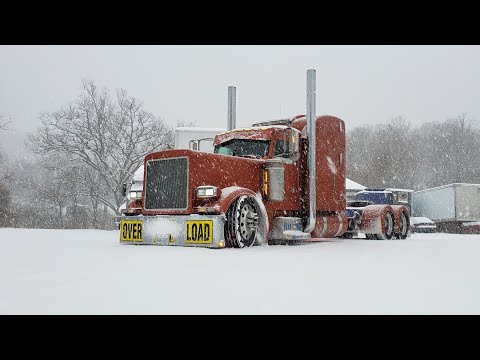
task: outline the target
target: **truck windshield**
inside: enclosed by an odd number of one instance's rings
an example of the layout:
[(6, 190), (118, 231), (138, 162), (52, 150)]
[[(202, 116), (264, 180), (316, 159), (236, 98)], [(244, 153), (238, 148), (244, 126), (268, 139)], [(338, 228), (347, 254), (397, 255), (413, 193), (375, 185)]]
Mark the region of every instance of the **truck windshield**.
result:
[(270, 141), (262, 140), (234, 139), (233, 139), (232, 140), (216, 145), (214, 151), (215, 153), (225, 155), (229, 155), (241, 157), (246, 157), (259, 158), (267, 156), (269, 148)]
[(362, 193), (358, 193), (355, 197), (356, 200), (366, 200), (371, 201), (375, 204), (392, 204), (394, 203), (393, 198), (393, 194), (389, 192), (366, 192)]

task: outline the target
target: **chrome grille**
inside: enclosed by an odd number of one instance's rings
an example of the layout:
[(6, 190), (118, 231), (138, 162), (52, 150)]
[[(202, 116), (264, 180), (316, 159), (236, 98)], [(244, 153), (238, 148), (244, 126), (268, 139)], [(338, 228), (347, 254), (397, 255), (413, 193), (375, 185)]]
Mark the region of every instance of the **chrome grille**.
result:
[(187, 209), (187, 204), (188, 182), (187, 183), (188, 165), (188, 161), (186, 157), (179, 158), (152, 160), (147, 162), (146, 184), (145, 205), (145, 209)]

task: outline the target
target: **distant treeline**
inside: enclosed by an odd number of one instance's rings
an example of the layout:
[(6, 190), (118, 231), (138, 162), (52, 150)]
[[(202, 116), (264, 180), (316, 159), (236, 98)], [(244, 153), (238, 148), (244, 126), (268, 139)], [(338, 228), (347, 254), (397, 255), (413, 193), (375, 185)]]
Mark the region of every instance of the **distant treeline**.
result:
[(480, 183), (480, 131), (473, 120), (468, 120), (464, 113), (455, 118), (439, 122), (432, 122), (414, 127), (402, 117), (397, 117), (384, 124), (374, 126), (370, 125), (361, 126), (347, 131), (346, 173), (348, 178), (368, 187), (389, 187), (406, 188), (417, 190), (458, 182), (473, 183)]

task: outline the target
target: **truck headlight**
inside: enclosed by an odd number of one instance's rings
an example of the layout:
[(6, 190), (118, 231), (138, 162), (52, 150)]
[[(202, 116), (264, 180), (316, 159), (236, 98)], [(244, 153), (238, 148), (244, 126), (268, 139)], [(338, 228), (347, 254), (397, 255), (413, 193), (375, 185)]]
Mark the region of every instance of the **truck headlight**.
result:
[(198, 186), (196, 190), (196, 196), (199, 198), (205, 198), (216, 197), (218, 192), (217, 189), (217, 187), (211, 186)]
[(129, 199), (140, 199), (142, 196), (142, 191), (130, 191), (129, 194)]

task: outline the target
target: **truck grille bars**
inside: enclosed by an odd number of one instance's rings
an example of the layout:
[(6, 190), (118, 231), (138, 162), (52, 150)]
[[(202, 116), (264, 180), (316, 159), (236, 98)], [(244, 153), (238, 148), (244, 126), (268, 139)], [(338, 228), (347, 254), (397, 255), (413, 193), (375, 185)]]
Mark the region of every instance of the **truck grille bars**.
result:
[(160, 209), (164, 210), (169, 209), (187, 209), (188, 179), (188, 160), (185, 156), (180, 158), (151, 160), (147, 162), (145, 205), (145, 209), (152, 210)]

